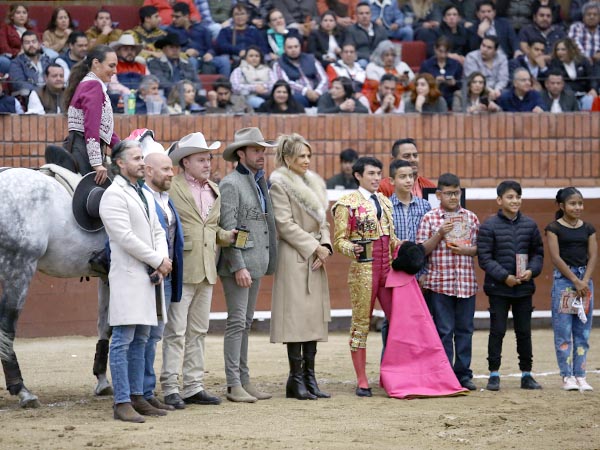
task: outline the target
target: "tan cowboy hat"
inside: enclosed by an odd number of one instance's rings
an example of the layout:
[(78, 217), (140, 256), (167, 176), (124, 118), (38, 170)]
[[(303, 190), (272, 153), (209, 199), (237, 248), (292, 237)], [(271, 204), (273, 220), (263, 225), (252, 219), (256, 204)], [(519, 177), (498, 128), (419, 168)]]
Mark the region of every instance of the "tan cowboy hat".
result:
[(227, 161), (234, 162), (239, 160), (236, 154), (236, 150), (243, 147), (250, 146), (259, 146), (265, 148), (270, 148), (278, 146), (275, 141), (269, 141), (265, 140), (259, 128), (255, 127), (250, 127), (241, 129), (235, 132), (234, 138), (234, 142), (225, 148), (222, 156)]
[(216, 141), (209, 146), (206, 141), (204, 135), (200, 132), (195, 132), (181, 138), (178, 142), (173, 144), (169, 147), (169, 151), (168, 155), (171, 159), (174, 165), (177, 165), (181, 159), (193, 154), (203, 152), (209, 152), (217, 149), (221, 147), (221, 141)]
[(140, 53), (143, 47), (142, 45), (136, 43), (133, 35), (125, 33), (121, 35), (117, 41), (110, 43), (110, 47), (117, 51), (120, 47), (125, 46), (130, 46), (135, 48), (136, 54)]

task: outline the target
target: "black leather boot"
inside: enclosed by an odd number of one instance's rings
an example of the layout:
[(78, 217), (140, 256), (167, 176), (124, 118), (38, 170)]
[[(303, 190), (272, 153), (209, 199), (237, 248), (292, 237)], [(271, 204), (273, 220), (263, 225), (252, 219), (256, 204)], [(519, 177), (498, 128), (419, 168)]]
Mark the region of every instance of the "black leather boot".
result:
[(288, 343), (287, 345), (289, 365), (290, 365), (290, 372), (286, 387), (286, 398), (295, 398), (299, 400), (314, 400), (318, 398), (309, 392), (306, 387), (304, 380), (302, 366), (301, 343)]
[(315, 358), (317, 351), (317, 341), (303, 342), (303, 360), (304, 364), (303, 369), (303, 374), (306, 387), (309, 392), (319, 398), (330, 398), (331, 395), (320, 390), (317, 383), (314, 370)]

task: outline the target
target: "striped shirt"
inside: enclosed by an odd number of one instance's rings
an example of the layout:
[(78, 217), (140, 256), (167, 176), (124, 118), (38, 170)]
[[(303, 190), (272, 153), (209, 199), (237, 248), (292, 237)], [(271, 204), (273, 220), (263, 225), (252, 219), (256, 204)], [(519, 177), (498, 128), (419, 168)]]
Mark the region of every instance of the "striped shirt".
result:
[[(442, 294), (462, 298), (469, 298), (477, 293), (477, 283), (474, 266), (474, 257), (454, 254), (446, 245), (446, 241), (442, 240), (429, 256), (425, 281), (423, 287)], [(417, 233), (417, 242), (422, 243), (434, 236), (442, 226), (446, 218), (447, 212), (441, 208), (436, 208), (426, 213), (422, 220)], [(462, 221), (466, 223), (470, 231), (471, 246), (476, 246), (479, 227), (479, 220), (473, 212), (460, 207), (454, 214), (462, 217)]]
[(390, 198), (393, 207), (392, 212), (396, 236), (402, 241), (407, 240), (412, 242), (416, 242), (417, 232), (422, 219), (427, 212), (431, 210), (431, 206), (428, 201), (424, 200), (413, 195), (411, 200), (408, 205), (403, 204), (394, 193)]

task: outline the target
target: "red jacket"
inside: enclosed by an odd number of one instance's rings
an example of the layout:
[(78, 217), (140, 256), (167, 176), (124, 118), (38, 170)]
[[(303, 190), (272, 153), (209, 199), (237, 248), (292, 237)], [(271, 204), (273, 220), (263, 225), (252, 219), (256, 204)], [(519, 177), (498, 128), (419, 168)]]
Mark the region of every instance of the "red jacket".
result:
[[(19, 34), (14, 25), (6, 23), (0, 26), (0, 54), (10, 54), (13, 59), (21, 50), (22, 46), (21, 42), (21, 38)], [(26, 26), (28, 31), (35, 31), (30, 27)], [(38, 37), (39, 40), (39, 34)]]

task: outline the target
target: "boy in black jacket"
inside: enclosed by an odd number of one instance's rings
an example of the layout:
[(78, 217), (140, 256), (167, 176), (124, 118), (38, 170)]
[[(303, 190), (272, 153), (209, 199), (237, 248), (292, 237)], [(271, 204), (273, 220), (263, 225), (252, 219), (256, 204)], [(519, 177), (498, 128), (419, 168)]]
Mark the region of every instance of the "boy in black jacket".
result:
[(517, 181), (508, 180), (500, 183), (497, 188), (497, 202), (500, 208), (497, 214), (487, 219), (480, 227), (478, 242), (478, 259), (480, 267), (485, 271), (484, 291), (489, 297), (490, 309), (490, 332), (488, 344), (488, 364), (490, 375), (486, 389), (496, 391), (500, 390), (500, 377), (499, 372), (503, 339), (506, 331), (508, 312), (512, 306), (514, 326), (517, 343), (517, 352), (519, 356), (519, 366), (522, 372), (521, 389), (542, 389), (531, 375), (532, 363), (531, 317), (532, 309), (532, 296), (536, 289), (532, 279), (540, 274), (543, 266), (543, 244), (541, 235), (535, 222), (520, 212), (522, 188)]

